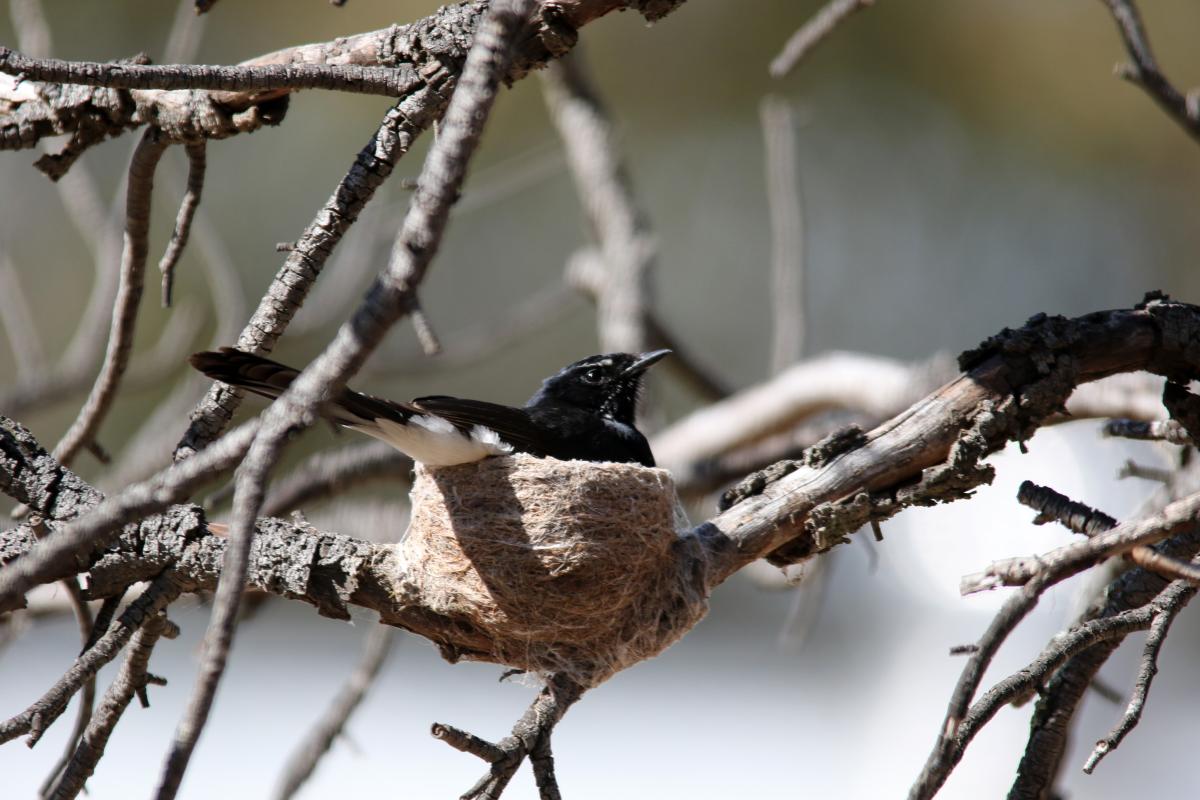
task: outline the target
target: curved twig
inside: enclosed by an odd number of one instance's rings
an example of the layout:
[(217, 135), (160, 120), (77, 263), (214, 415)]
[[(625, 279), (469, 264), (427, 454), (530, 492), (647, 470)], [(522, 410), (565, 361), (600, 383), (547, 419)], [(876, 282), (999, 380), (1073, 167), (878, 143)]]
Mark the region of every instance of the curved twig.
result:
[(787, 75), (807, 54), (828, 37), (839, 24), (856, 12), (871, 6), (875, 0), (831, 0), (793, 34), (779, 54), (772, 60), (769, 70), (772, 77), (781, 78)]
[(128, 173), (126, 204), (125, 243), (120, 273), (120, 279), (104, 361), (92, 390), (75, 420), (54, 449), (54, 457), (61, 465), (69, 465), (79, 450), (92, 442), (99, 427), (111, 406), (119, 383), (128, 365), (132, 349), (138, 304), (142, 293), (145, 264), (148, 252), (148, 233), (154, 172), (167, 144), (159, 135), (156, 129), (149, 129), (143, 136), (133, 156)]

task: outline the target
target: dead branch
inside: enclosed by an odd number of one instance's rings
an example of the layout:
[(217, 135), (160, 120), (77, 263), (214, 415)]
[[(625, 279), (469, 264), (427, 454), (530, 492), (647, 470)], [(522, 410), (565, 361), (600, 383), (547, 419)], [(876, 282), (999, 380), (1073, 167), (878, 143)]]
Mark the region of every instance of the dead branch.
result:
[(88, 726), (62, 776), (49, 795), (51, 800), (70, 800), (79, 794), (101, 758), (113, 729), (133, 698), (137, 695), (143, 707), (149, 706), (146, 694), (147, 685), (166, 685), (166, 680), (148, 673), (149, 657), (160, 638), (176, 639), (179, 628), (168, 620), (162, 611), (149, 617), (133, 635), (122, 667), (98, 707), (94, 718)]
[(171, 570), (161, 573), (90, 648), (82, 653), (64, 675), (48, 692), (22, 713), (0, 724), (0, 744), (28, 733), (28, 744), (32, 747), (38, 742), (46, 730), (65, 710), (70, 699), (103, 666), (113, 660), (138, 629), (149, 619), (156, 616), (185, 589)]
[[(76, 746), (83, 735), (92, 717), (96, 691), (95, 675), (86, 680), (83, 686), (74, 727), (68, 738), (64, 753), (51, 769), (47, 777), (39, 789), (39, 797), (45, 798), (70, 760)], [(97, 620), (93, 618), (89, 605), (83, 598), (82, 589), (77, 578), (73, 577), (61, 582), (67, 593), (67, 597), (80, 629), (81, 641), (81, 651), (86, 651), (98, 636), (96, 632)], [(105, 630), (111, 620), (111, 615), (101, 621)]]
[[(1056, 521), (1073, 531), (1090, 537), (1117, 527), (1117, 521), (1104, 513), (1078, 502), (1073, 501), (1051, 489), (1026, 481), (1020, 486), (1017, 501), (1039, 512), (1034, 524)], [(1131, 562), (1170, 578), (1181, 578), (1194, 583), (1200, 583), (1200, 571), (1189, 564), (1163, 555), (1145, 545), (1139, 545), (1129, 550), (1125, 557)]]
[(551, 675), (535, 701), (516, 724), (509, 736), (495, 744), (453, 727), (437, 723), (430, 729), (433, 736), (462, 751), (475, 755), (491, 764), (490, 771), (462, 796), (466, 800), (492, 800), (498, 798), (526, 757), (530, 759), (540, 796), (544, 800), (561, 800), (554, 772), (550, 742), (552, 731), (569, 707), (579, 699), (584, 690), (563, 676)]
[[(86, 553), (96, 553), (123, 533), (125, 525), (166, 508), (240, 461), (258, 424), (252, 420), (200, 454), (125, 490), (119, 495), (108, 499), (44, 453), (28, 431), (0, 416), (0, 439), (4, 467), (0, 474), (0, 490), (32, 508), (49, 521), (68, 523), (49, 537), (21, 550), (22, 559), (10, 564), (18, 553), (0, 551), (0, 562), (6, 565), (0, 572), (0, 612), (22, 607), (24, 593), (34, 586), (79, 573), (79, 559)], [(153, 577), (145, 574), (129, 583)]]
[(1138, 547), (1161, 541), (1192, 527), (1200, 516), (1200, 493), (1179, 500), (1169, 505), (1158, 514), (1119, 525), (1084, 541), (1065, 546), (1033, 558), (1017, 558), (994, 562), (985, 571), (965, 576), (962, 580), (961, 591), (966, 594), (1002, 586), (1021, 586), (1043, 575), (1056, 583), (1110, 556), (1121, 555)]
[(1104, 757), (1118, 747), (1125, 737), (1140, 721), (1151, 683), (1158, 670), (1157, 661), (1159, 653), (1174, 619), (1196, 592), (1196, 587), (1182, 582), (1177, 582), (1163, 594), (1163, 601), (1159, 603), (1149, 628), (1150, 632), (1145, 643), (1134, 690), (1127, 707), (1119, 723), (1105, 738), (1098, 741), (1083, 767), (1084, 772), (1090, 774)]
[[(653, 438), (652, 445), (659, 462), (670, 469), (682, 491), (704, 490), (790, 455), (789, 451), (805, 448), (839, 427), (853, 422), (867, 428), (895, 415), (955, 375), (951, 358), (945, 355), (910, 364), (894, 359), (866, 354), (834, 352), (803, 361), (760, 384), (748, 388), (675, 422)], [(1053, 417), (1051, 421), (1122, 416), (1150, 420), (1162, 415), (1162, 378), (1144, 373), (1122, 373), (1078, 387), (1066, 404), (1066, 414)], [(830, 421), (821, 421), (820, 415), (841, 412)], [(719, 463), (728, 456), (732, 465), (724, 470)]]
[[(999, 682), (968, 709), (957, 693), (951, 709), (962, 712), (960, 718), (948, 717), (938, 745), (910, 794), (912, 799), (932, 797), (961, 758), (970, 742), (1004, 705), (1014, 702), (1041, 688), (1068, 660), (1085, 653), (1109, 653), (1129, 633), (1154, 627), (1168, 612), (1172, 618), (1195, 592), (1195, 588), (1178, 580), (1150, 604), (1128, 609), (1110, 616), (1086, 621), (1055, 637), (1029, 665)], [(1000, 627), (993, 623), (972, 652), (986, 647), (994, 654)], [(982, 669), (972, 669), (969, 678), (971, 685), (967, 687), (973, 694), (982, 675)], [(1010, 603), (1013, 608), (1029, 594), (1024, 588)], [(1011, 605), (1007, 603), (1001, 614), (1009, 613)]]
[(1124, 45), (1132, 63), (1118, 65), (1115, 70), (1117, 75), (1141, 87), (1162, 110), (1182, 127), (1193, 138), (1200, 140), (1200, 108), (1187, 96), (1176, 88), (1161, 71), (1157, 61), (1153, 54), (1139, 13), (1133, 0), (1104, 0), (1115, 20)]

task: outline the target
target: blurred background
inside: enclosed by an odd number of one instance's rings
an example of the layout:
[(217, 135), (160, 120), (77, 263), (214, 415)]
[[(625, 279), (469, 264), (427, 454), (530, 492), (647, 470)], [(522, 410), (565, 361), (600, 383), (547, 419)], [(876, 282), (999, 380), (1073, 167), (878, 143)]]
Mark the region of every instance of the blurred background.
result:
[[(1200, 149), (1139, 90), (1111, 75), (1124, 53), (1106, 7), (1094, 0), (885, 1), (854, 17), (784, 80), (769, 79), (766, 65), (819, 2), (692, 0), (653, 28), (632, 14), (610, 15), (581, 34), (592, 74), (614, 117), (635, 190), (657, 236), (656, 310), (702, 365), (733, 389), (771, 376), (770, 226), (759, 103), (771, 93), (791, 106), (803, 217), (805, 355), (846, 349), (910, 360), (961, 350), (1040, 311), (1070, 315), (1133, 304), (1150, 288), (1193, 302), (1200, 298)], [(906, 512), (885, 526), (883, 544), (855, 542), (832, 553), (819, 586), (785, 592), (740, 575), (716, 591), (709, 617), (666, 654), (617, 676), (573, 708), (555, 735), (559, 781), (567, 797), (892, 797), (905, 795), (933, 743), (962, 662), (946, 650), (978, 638), (1004, 594), (959, 599), (958, 578), (996, 558), (1042, 551), (1069, 535), (1028, 524), (1033, 513), (1015, 504), (1016, 485), (1028, 477), (1121, 518), (1153, 492), (1152, 482), (1115, 479), (1125, 458), (1164, 466), (1170, 455), (1154, 446), (1101, 439), (1093, 421), (1039, 432), (1028, 453), (997, 456), (998, 481), (969, 503)], [(110, 489), (157, 466), (132, 447), (167, 428), (182, 434), (190, 401), (162, 420), (150, 413), (183, 390), (182, 354), (210, 344), (223, 325), (237, 332), (284, 257), (273, 246), (296, 238), (377, 126), (387, 99), (313, 92), (294, 96), (283, 126), (209, 145), (204, 207), (210, 251), (192, 245), (178, 268), (175, 309), (160, 309), (152, 270), (140, 315), (136, 363), (164, 362), (125, 386), (100, 434), (119, 468), (104, 468), (84, 453), (76, 469)], [(421, 298), (446, 342), (508, 317), (521, 300), (562, 281), (564, 264), (589, 235), (537, 80), (523, 80), (502, 95)], [(228, 671), (181, 796), (255, 798), (268, 795), (288, 752), (356, 663), (369, 618), (339, 625), (296, 603), (269, 602), (240, 628)], [(498, 684), (499, 667), (444, 664), (426, 641), (399, 635), (381, 680), (302, 796), (456, 797), (482, 773), (481, 763), (429, 737), (429, 723), (443, 721), (493, 739), (504, 736), (536, 691), (518, 682)], [(1071, 797), (1196, 796), (1200, 777), (1186, 766), (1200, 706), (1191, 671), (1200, 650), (1200, 620), (1185, 611), (1170, 634), (1143, 722), (1089, 778), (1078, 767), (1122, 709), (1093, 694), (1078, 718), (1063, 785)], [(0, 154), (0, 252), (14, 266), (48, 362), (68, 352), (93, 290), (93, 246), (69, 224), (59, 194), (25, 151)], [(485, 359), (425, 360), (408, 325), (397, 326), (356, 385), (397, 399), (439, 392), (521, 403), (548, 373), (597, 349), (594, 306), (577, 297)], [(412, 20), (434, 11), (436, 2), (225, 2), (207, 16), (192, 61), (229, 64), (267, 51)], [(196, 603), (172, 613), (184, 634), (157, 647), (151, 669), (171, 682), (123, 719), (88, 790), (95, 800), (148, 795), (192, 682), (207, 609)], [(422, 139), (353, 230), (275, 354), (300, 365), (317, 353), (385, 258), (428, 143)], [(144, 0), (83, 4), (46, 0), (55, 57), (108, 60), (143, 51), (163, 62), (176, 8)], [(49, 686), (78, 650), (74, 620), (61, 616), (38, 621), (0, 653), (0, 717), (17, 713)], [(1024, 746), (1030, 708), (1004, 710), (974, 743), (940, 796), (950, 798), (1003, 796)], [(1157, 0), (1141, 9), (1160, 63), (1180, 88), (1200, 81), (1200, 4)], [(1002, 651), (988, 676), (994, 680), (1023, 665), (1070, 618), (1083, 577), (1053, 591)], [(403, 530), (402, 510), (378, 511), (389, 490), (376, 488), (311, 512), (312, 521), (358, 536), (393, 537)], [(36, 748), (0, 747), (5, 796), (32, 797), (71, 728), (65, 717)], [(174, 148), (159, 171), (151, 255), (163, 252), (181, 189), (185, 161)], [(82, 158), (106, 206), (118, 191), (133, 137), (97, 146)], [(47, 446), (67, 428), (87, 385), (18, 415)], [(704, 401), (662, 375), (653, 387), (659, 425), (679, 419)], [(1108, 684), (1127, 693), (1144, 637), (1133, 636), (1101, 673)], [(321, 428), (306, 433), (286, 461), (348, 441)], [(20, 378), (11, 348), (0, 345), (0, 393)], [(536, 796), (526, 767), (504, 796)], [(0, 44), (17, 45), (11, 20), (0, 13)], [(232, 267), (221, 274), (201, 262), (214, 257)]]

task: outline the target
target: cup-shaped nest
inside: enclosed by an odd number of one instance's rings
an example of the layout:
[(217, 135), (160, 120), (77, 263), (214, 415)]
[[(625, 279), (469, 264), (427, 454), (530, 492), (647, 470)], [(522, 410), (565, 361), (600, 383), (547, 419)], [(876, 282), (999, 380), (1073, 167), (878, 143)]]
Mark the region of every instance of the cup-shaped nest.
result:
[(409, 531), (399, 546), (406, 587), (431, 611), (486, 638), (489, 652), (472, 652), (466, 656), (536, 672), (565, 672), (585, 686), (594, 685), (622, 668), (659, 653), (699, 621), (707, 609), (703, 559), (693, 541), (676, 530), (680, 516), (673, 482), (667, 471), (628, 464), (569, 462), (518, 455), (447, 468), (418, 468), (412, 492), (412, 516)]

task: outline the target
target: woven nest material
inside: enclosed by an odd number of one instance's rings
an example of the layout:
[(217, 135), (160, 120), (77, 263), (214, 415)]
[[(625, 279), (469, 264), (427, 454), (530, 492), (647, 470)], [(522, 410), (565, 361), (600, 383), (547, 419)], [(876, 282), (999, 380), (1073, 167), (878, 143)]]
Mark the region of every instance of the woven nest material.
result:
[(617, 671), (661, 652), (701, 619), (707, 610), (703, 562), (676, 529), (682, 518), (669, 472), (634, 465), (569, 462), (518, 455), (447, 468), (418, 468), (412, 492), (412, 517), (408, 534), (399, 546), (408, 588), (417, 592), (424, 607), (484, 634), (492, 644), (490, 653), (472, 653), (467, 656), (531, 671), (566, 673), (584, 686), (595, 685)]

